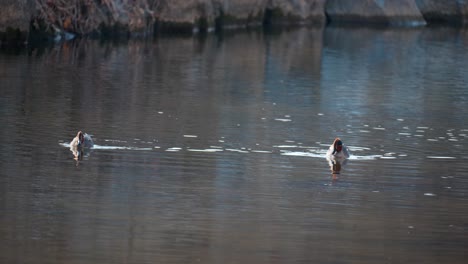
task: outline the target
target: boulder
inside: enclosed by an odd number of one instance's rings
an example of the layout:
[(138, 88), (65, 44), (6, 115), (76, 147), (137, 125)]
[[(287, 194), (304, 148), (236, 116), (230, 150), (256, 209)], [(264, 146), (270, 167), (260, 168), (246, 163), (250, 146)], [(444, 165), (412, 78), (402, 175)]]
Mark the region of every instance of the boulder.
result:
[(355, 0), (351, 1), (347, 0), (328, 0), (325, 7), (325, 11), (331, 23), (332, 22), (361, 23), (375, 23), (393, 25), (416, 25), (425, 24), (425, 21), (414, 0)]
[(0, 2), (1, 6), (0, 11), (0, 44), (7, 43), (24, 43), (27, 38), (27, 32), (29, 31), (29, 27), (31, 19), (35, 10), (35, 6), (33, 0), (4, 0)]
[(219, 1), (214, 0), (213, 3), (214, 16), (217, 18), (217, 26), (222, 27), (231, 27), (244, 26), (261, 25), (263, 19), (263, 15), (265, 8), (265, 1), (261, 0), (236, 0)]
[(326, 23), (325, 10), (325, 6), (326, 0), (296, 0), (298, 1), (290, 0), (271, 0), (266, 3), (265, 9), (264, 22), (272, 24), (307, 24), (322, 25)]
[[(418, 25), (442, 22), (461, 24), (468, 24), (468, 0), (300, 0), (146, 0), (84, 1), (57, 2), (46, 0), (0, 0), (0, 36), (0, 40), (23, 38), (29, 30), (38, 28), (53, 29), (57, 32), (73, 32), (83, 36), (94, 33), (102, 35), (119, 35), (119, 31), (125, 36), (133, 33), (146, 35), (159, 30), (174, 32), (193, 32), (235, 27), (287, 25), (323, 25), (328, 20), (332, 23), (378, 23), (388, 25)], [(81, 12), (74, 16), (61, 11), (70, 9), (67, 5), (78, 5), (73, 8)], [(62, 8), (56, 8), (59, 3)]]
[(324, 24), (326, 20), (325, 16), (324, 7), (326, 0), (223, 0), (202, 0), (194, 1), (174, 0), (168, 2), (156, 12), (159, 21), (168, 26), (183, 25), (189, 27), (193, 26), (194, 30), (208, 30), (216, 28), (246, 27), (251, 26), (259, 26), (264, 23), (280, 25), (303, 24)]
[(7, 27), (18, 29), (21, 31), (26, 31), (29, 29), (29, 25), (33, 12), (34, 14), (35, 8), (34, 1), (28, 0), (2, 0), (0, 2), (1, 6), (0, 11), (0, 31), (6, 31)]
[(447, 0), (443, 1), (437, 0), (416, 0), (416, 3), (422, 14), (425, 20), (429, 23), (438, 23), (461, 24), (467, 24), (468, 8), (468, 0)]

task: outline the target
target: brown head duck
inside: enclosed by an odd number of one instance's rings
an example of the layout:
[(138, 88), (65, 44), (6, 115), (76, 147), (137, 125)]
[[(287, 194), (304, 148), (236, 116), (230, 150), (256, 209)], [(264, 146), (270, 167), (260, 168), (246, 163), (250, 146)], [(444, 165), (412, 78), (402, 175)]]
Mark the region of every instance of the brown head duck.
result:
[(70, 146), (70, 147), (75, 148), (89, 148), (93, 147), (94, 144), (92, 139), (90, 135), (81, 131), (79, 131), (74, 139), (71, 141)]
[(346, 158), (345, 159), (350, 157), (350, 153), (348, 149), (341, 140), (340, 138), (336, 138), (329, 148), (327, 152), (327, 157), (344, 158)]

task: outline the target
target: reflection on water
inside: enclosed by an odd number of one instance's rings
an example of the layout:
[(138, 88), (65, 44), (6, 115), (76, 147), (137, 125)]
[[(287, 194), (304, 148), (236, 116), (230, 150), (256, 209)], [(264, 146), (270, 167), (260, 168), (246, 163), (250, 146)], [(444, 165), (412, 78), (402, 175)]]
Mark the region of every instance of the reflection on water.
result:
[(335, 181), (338, 179), (339, 175), (342, 171), (342, 167), (343, 167), (347, 164), (348, 160), (346, 159), (338, 159), (326, 157), (331, 171), (333, 181)]
[[(467, 216), (468, 167), (466, 163), (468, 79), (468, 36), (465, 30), (446, 28), (392, 29), (331, 28), (303, 29), (264, 34), (256, 32), (200, 38), (161, 38), (151, 42), (133, 41), (124, 44), (104, 43), (83, 40), (25, 54), (0, 54), (0, 120), (3, 126), (0, 132), (0, 263), (241, 263), (339, 263), (464, 263), (468, 235)], [(345, 140), (352, 154), (347, 164), (329, 163), (325, 158), (326, 150), (336, 136)], [(90, 131), (95, 143), (93, 150), (78, 156), (79, 167), (68, 145), (78, 130)]]
[(82, 149), (72, 148), (71, 146), (70, 150), (73, 154), (75, 162), (76, 160), (76, 165), (78, 166), (80, 161), (82, 160), (86, 150)]

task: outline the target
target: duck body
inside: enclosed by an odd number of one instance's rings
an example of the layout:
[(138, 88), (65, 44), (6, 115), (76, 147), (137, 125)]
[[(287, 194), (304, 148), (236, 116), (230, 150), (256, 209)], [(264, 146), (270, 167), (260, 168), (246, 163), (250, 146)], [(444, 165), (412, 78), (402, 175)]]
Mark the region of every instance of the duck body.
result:
[(347, 159), (350, 157), (350, 153), (349, 150), (343, 143), (339, 138), (336, 138), (327, 151), (326, 156), (327, 158), (332, 159)]
[(73, 148), (90, 148), (94, 146), (94, 143), (90, 135), (81, 131), (80, 130), (77, 134), (77, 135), (70, 143), (70, 147)]

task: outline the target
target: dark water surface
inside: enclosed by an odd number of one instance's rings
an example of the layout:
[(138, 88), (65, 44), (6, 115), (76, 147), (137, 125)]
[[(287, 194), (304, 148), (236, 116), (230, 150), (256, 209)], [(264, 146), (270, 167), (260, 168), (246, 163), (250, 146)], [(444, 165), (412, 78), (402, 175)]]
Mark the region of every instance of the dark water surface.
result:
[[(24, 54), (0, 53), (0, 263), (442, 263), (466, 263), (468, 243), (468, 31), (448, 28), (386, 29), (327, 28), (291, 30), (273, 34), (243, 33), (202, 39), (178, 37), (118, 44), (82, 41)], [(323, 153), (337, 135), (349, 146), (353, 155), (334, 177)], [(96, 146), (77, 163), (67, 145), (80, 129), (93, 135)]]

